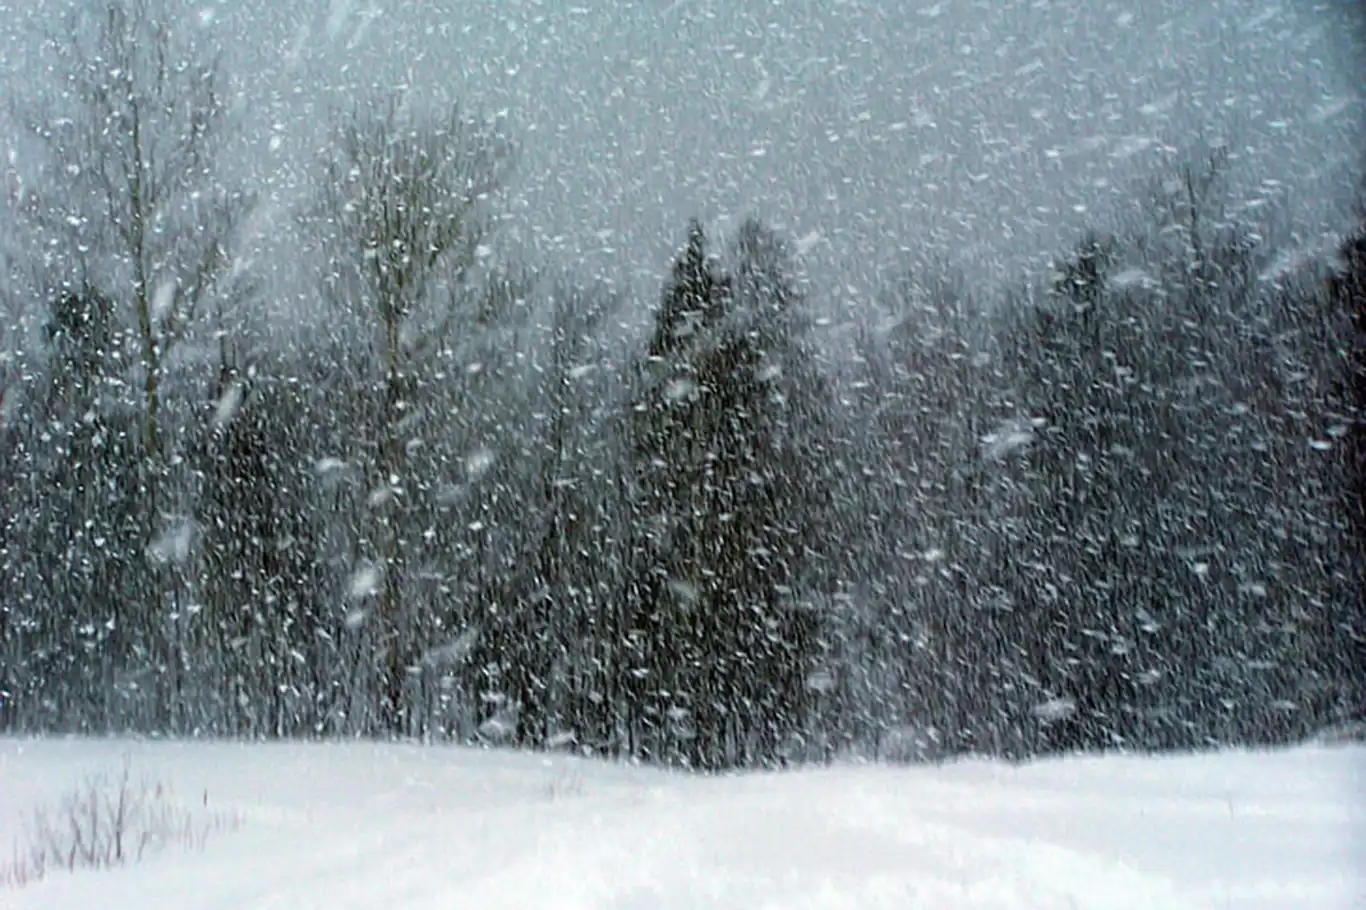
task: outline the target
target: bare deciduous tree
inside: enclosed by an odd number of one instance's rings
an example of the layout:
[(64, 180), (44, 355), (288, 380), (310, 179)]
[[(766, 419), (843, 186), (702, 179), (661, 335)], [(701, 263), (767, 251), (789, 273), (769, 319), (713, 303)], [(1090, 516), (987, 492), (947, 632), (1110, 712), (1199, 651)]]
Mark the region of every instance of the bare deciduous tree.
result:
[(248, 203), (245, 195), (222, 186), (215, 164), (225, 136), (227, 113), (217, 58), (203, 59), (188, 32), (179, 30), (174, 8), (147, 0), (117, 0), (100, 9), (73, 12), (65, 31), (45, 42), (60, 78), (55, 99), (19, 114), (19, 120), (39, 143), (48, 173), (42, 190), (26, 191), (20, 207), (40, 238), (47, 281), (60, 286), (91, 284), (127, 312), (141, 377), (142, 439), (145, 457), (156, 463), (167, 455), (163, 429), (164, 383), (168, 358), (211, 298), (225, 291), (230, 271), (229, 244)]
[[(185, 489), (169, 490), (178, 448), (171, 426), (170, 372), (208, 309), (221, 308), (245, 291), (232, 267), (230, 246), (250, 200), (225, 184), (219, 162), (229, 137), (230, 117), (218, 61), (182, 0), (103, 0), (75, 6), (61, 27), (40, 42), (51, 79), (10, 100), (16, 131), (5, 182), (14, 229), (6, 232), (6, 251), (17, 263), (11, 272), (34, 348), (48, 348), (47, 381), (65, 399), (61, 427), (87, 441), (88, 450), (71, 449), (70, 438), (30, 436), (30, 456), (44, 468), (27, 486), (38, 513), (61, 516), (22, 527), (35, 561), (5, 567), (28, 578), (62, 608), (38, 637), (63, 636), (76, 612), (107, 629), (95, 654), (60, 653), (61, 670), (30, 664), (27, 684), (56, 692), (87, 671), (99, 696), (91, 713), (67, 711), (71, 723), (106, 726), (136, 721), (116, 690), (156, 693), (138, 707), (159, 722), (176, 724), (186, 668), (177, 617), (190, 536), (159, 527), (171, 502)], [(146, 572), (141, 557), (157, 559), (176, 563), (164, 572)], [(88, 548), (75, 558), (65, 548), (89, 540)], [(83, 581), (61, 567), (82, 565)], [(88, 534), (91, 521), (103, 522), (101, 533)], [(35, 412), (28, 425), (54, 415)]]
[(491, 257), (490, 241), (495, 224), (489, 203), (505, 184), (512, 162), (511, 148), (487, 125), (470, 118), (454, 105), (430, 119), (413, 113), (395, 98), (377, 113), (355, 112), (337, 131), (334, 156), (326, 162), (321, 190), (327, 257), (323, 291), (330, 302), (371, 334), (370, 363), (375, 373), (374, 399), (362, 433), (370, 519), (365, 549), (378, 575), (370, 631), (374, 645), (381, 722), (397, 729), (403, 722), (403, 685), (418, 652), (401, 618), (401, 589), (406, 563), (402, 524), (403, 499), (412, 483), (407, 455), (417, 422), (423, 421), (421, 389), (434, 361), (448, 349), (455, 334), (487, 327), (517, 295), (506, 281), (478, 282), (481, 264)]

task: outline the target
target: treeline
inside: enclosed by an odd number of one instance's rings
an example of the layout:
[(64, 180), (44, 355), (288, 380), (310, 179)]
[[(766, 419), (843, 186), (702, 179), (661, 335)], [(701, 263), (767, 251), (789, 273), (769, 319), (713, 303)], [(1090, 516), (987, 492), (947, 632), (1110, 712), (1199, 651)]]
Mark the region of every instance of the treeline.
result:
[(413, 736), (584, 750), (710, 769), (857, 754), (913, 760), (970, 752), (1020, 757), (1063, 750), (1290, 742), (1362, 715), (1363, 600), (1366, 217), (1333, 261), (1278, 268), (1277, 250), (1223, 212), (1218, 154), (1162, 176), (1140, 228), (1085, 237), (1046, 285), (998, 298), (947, 274), (906, 274), (867, 316), (846, 354), (813, 330), (817, 309), (780, 236), (752, 221), (718, 246), (692, 224), (643, 339), (619, 330), (627, 303), (608, 281), (586, 286), (495, 255), (499, 193), (510, 178), (514, 150), (491, 128), (456, 109), (430, 114), (391, 103), (342, 116), (318, 162), (311, 201), (277, 226), (317, 268), (306, 327), (291, 331), (261, 303), (271, 290), (248, 256), (258, 200), (229, 186), (220, 164), (231, 132), (219, 74), (142, 5), (116, 6), (57, 51), (71, 91), (26, 124), (47, 174), (12, 195), (0, 412), (0, 729), (242, 736)]

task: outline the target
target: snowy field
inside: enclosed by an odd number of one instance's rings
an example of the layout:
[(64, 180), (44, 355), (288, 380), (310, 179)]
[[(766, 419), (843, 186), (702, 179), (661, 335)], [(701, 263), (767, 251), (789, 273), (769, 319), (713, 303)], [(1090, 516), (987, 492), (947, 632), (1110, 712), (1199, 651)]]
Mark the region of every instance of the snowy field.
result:
[(238, 830), (210, 835), (200, 849), (168, 849), (143, 862), (110, 871), (54, 873), (38, 884), (0, 891), (0, 909), (169, 910), (404, 908), (596, 908), (614, 910), (845, 908), (898, 910), (971, 908), (1308, 909), (1366, 907), (1366, 750), (1358, 746), (1155, 759), (1071, 759), (1018, 767), (978, 761), (923, 768), (850, 767), (706, 778), (571, 759), (435, 747), (358, 744), (228, 744), (0, 739), (0, 858), (36, 807), (53, 806), (91, 774), (117, 774), (126, 761), (134, 776), (166, 783), (187, 806), (237, 815)]

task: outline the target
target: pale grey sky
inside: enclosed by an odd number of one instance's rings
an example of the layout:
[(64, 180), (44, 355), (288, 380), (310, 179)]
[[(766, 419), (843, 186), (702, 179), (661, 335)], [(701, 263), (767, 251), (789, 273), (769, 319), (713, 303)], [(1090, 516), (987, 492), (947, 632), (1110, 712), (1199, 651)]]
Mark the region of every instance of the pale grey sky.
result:
[[(428, 96), (460, 98), (489, 115), (504, 117), (523, 147), (508, 238), (557, 260), (658, 276), (693, 214), (718, 227), (749, 211), (765, 216), (798, 240), (811, 272), (827, 286), (868, 289), (903, 247), (996, 266), (1040, 262), (1130, 190), (1166, 154), (1227, 138), (1241, 153), (1246, 193), (1261, 179), (1277, 180), (1307, 224), (1332, 226), (1327, 203), (1351, 183), (1366, 123), (1359, 50), (1345, 30), (1352, 4), (1281, 0), (945, 0), (913, 2), (862, 0), (332, 0), (240, 0), (189, 4), (191, 26), (224, 43), (242, 86), (256, 180), (288, 199), (328, 106), (406, 83)], [(26, 44), (32, 24), (65, 3), (0, 3), (0, 53), (9, 87), (20, 92), (42, 77)]]

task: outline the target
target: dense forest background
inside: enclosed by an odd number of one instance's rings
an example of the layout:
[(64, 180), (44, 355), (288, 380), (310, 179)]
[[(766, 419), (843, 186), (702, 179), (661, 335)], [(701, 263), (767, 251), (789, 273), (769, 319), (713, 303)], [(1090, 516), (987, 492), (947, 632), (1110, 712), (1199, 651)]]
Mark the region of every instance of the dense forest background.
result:
[[(44, 177), (7, 187), (0, 365), (0, 731), (273, 737), (403, 736), (569, 749), (712, 769), (857, 755), (916, 761), (972, 752), (1016, 758), (1076, 749), (1164, 749), (1295, 741), (1363, 718), (1366, 579), (1366, 209), (1333, 250), (1301, 251), (1269, 208), (1233, 211), (1224, 181), (1236, 153), (1195, 143), (1134, 190), (1130, 214), (1081, 237), (1048, 277), (1001, 289), (945, 264), (905, 268), (854, 328), (830, 332), (820, 294), (785, 237), (754, 219), (724, 238), (683, 222), (672, 270), (659, 278), (650, 324), (638, 326), (627, 280), (509, 256), (498, 242), (502, 193), (516, 177), (516, 143), (466, 110), (380, 97), (334, 113), (331, 141), (317, 151), (307, 203), (282, 212), (237, 185), (221, 157), (235, 138), (221, 70), (143, 4), (115, 5), (51, 49), (60, 92), (17, 114)], [(242, 244), (264, 216), (294, 248), (310, 306), (282, 325)]]

